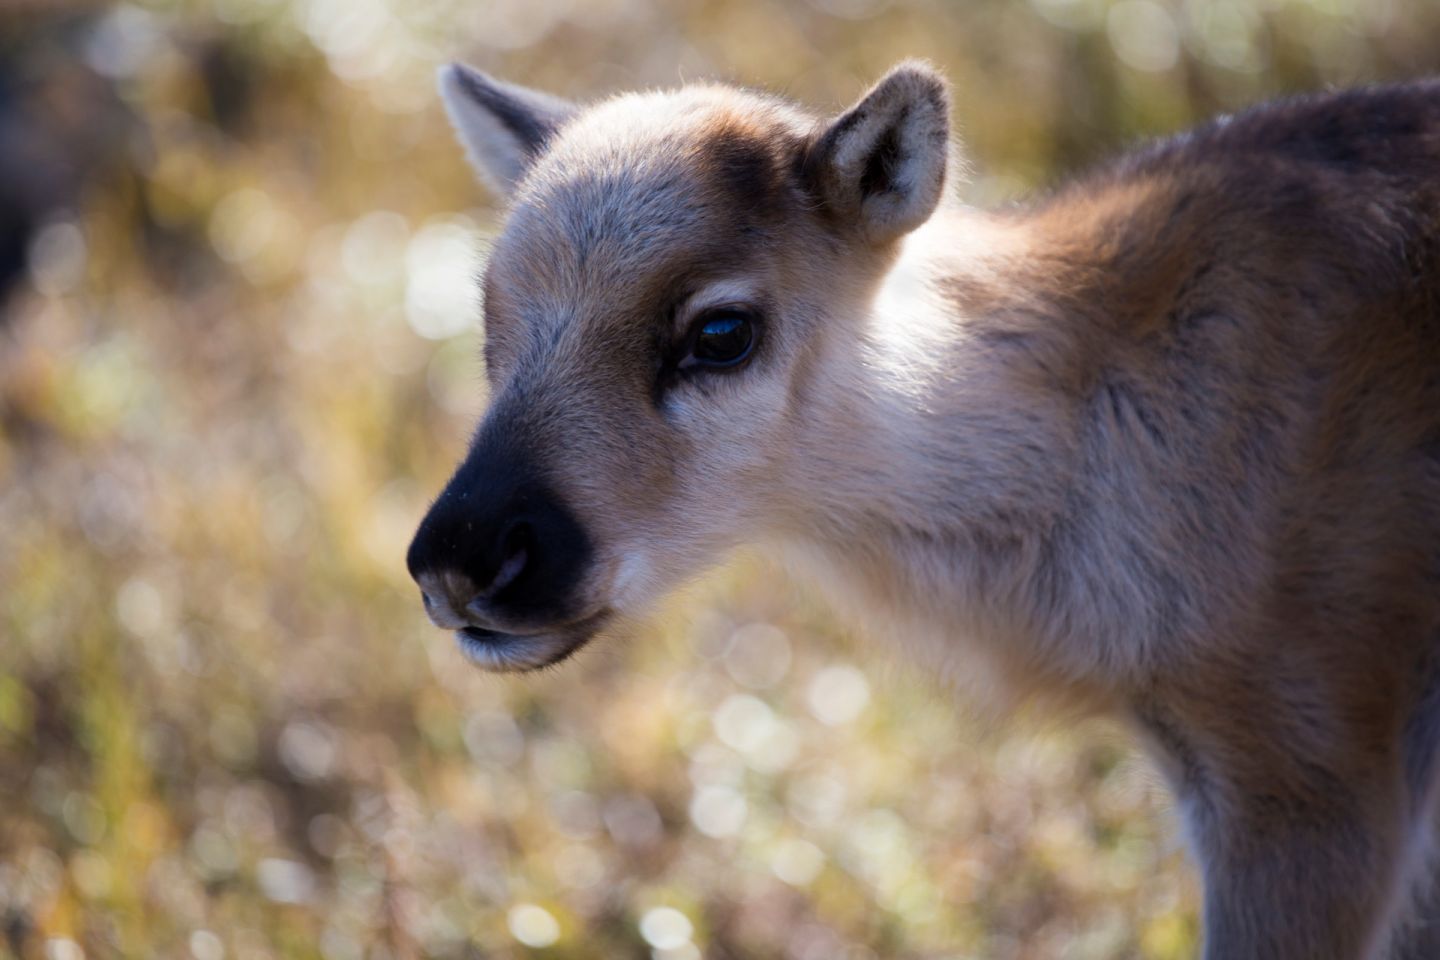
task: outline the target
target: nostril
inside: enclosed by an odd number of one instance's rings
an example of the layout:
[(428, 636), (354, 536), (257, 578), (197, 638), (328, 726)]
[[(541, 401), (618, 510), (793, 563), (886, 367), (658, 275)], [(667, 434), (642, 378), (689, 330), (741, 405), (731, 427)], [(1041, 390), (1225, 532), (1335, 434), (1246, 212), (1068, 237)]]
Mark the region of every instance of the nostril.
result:
[[(516, 476), (526, 484), (509, 486), (508, 475), (476, 478), (472, 473), (490, 469), (463, 467), (421, 524), (407, 556), (408, 565), (420, 590), (431, 621), (446, 629), (461, 629), (466, 625), (490, 629), (567, 622), (583, 610), (585, 578), (592, 568), (593, 548), (585, 530), (564, 503), (519, 469)], [(477, 464), (494, 458), (474, 455)]]
[(481, 593), (478, 599), (488, 599), (509, 585), (522, 573), (529, 562), (532, 551), (533, 537), (531, 526), (526, 521), (516, 521), (509, 526), (501, 539), (500, 564), (490, 584)]

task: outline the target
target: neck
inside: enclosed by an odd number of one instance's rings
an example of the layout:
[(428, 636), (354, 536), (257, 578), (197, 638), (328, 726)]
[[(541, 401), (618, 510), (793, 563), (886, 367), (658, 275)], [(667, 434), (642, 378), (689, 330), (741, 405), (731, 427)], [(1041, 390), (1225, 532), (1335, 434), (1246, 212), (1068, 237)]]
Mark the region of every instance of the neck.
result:
[(1088, 319), (1069, 310), (1063, 272), (1045, 276), (1029, 226), (962, 210), (945, 212), (909, 238), (866, 315), (860, 347), (821, 366), (845, 372), (816, 386), (824, 418), (808, 426), (796, 449), (796, 465), (818, 474), (798, 488), (819, 492), (796, 512), (790, 546), (858, 608), (872, 632), (921, 638), (922, 654), (956, 677), (968, 677), (983, 663), (981, 687), (998, 671), (1011, 682), (1075, 690), (1089, 697), (1106, 644), (1141, 645), (1132, 597), (1116, 593), (1126, 584), (1124, 549), (1108, 539), (1086, 464), (1084, 372)]

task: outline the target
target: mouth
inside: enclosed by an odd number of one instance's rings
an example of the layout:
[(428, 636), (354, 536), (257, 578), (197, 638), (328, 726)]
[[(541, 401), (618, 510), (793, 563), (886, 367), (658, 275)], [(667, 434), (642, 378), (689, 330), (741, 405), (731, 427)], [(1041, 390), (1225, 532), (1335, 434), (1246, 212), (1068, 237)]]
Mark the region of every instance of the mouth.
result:
[(463, 655), (478, 667), (490, 672), (528, 672), (555, 665), (573, 655), (596, 635), (610, 616), (608, 609), (571, 623), (559, 625), (545, 632), (530, 634), (513, 634), (469, 625), (455, 631), (457, 643)]

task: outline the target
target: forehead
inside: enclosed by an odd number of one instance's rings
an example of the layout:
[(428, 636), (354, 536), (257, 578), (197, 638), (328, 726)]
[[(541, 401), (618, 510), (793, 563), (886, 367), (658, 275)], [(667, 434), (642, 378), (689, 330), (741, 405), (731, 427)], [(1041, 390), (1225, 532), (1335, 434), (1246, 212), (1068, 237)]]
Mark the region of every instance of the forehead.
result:
[(592, 108), (568, 126), (526, 179), (491, 259), (485, 287), (489, 306), (555, 315), (555, 309), (597, 296), (639, 296), (698, 273), (717, 273), (733, 267), (769, 235), (799, 197), (792, 181), (793, 163), (808, 128), (807, 119), (785, 104), (724, 87), (703, 87), (676, 92), (624, 96)]

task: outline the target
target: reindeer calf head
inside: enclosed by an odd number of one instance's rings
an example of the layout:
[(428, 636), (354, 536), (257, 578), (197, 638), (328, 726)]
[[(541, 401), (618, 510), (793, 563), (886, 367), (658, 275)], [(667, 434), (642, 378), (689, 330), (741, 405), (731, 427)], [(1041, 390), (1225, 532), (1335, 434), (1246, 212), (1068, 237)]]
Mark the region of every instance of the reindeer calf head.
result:
[(845, 114), (824, 123), (779, 100), (719, 85), (626, 95), (586, 108), (500, 82), (458, 64), (442, 71), (441, 88), (451, 118), (480, 176), (510, 199), (509, 215), (484, 272), (485, 354), (493, 401), (464, 460), (421, 524), (407, 557), (433, 623), (456, 631), (466, 655), (489, 670), (525, 670), (558, 662), (618, 616), (634, 614), (737, 544), (757, 537), (825, 493), (797, 480), (789, 462), (795, 438), (822, 412), (807, 408), (808, 389), (827, 364), (842, 363), (861, 335), (866, 305), (894, 257), (898, 239), (931, 216), (942, 194), (948, 148), (947, 98), (943, 81), (924, 65), (903, 64)]

